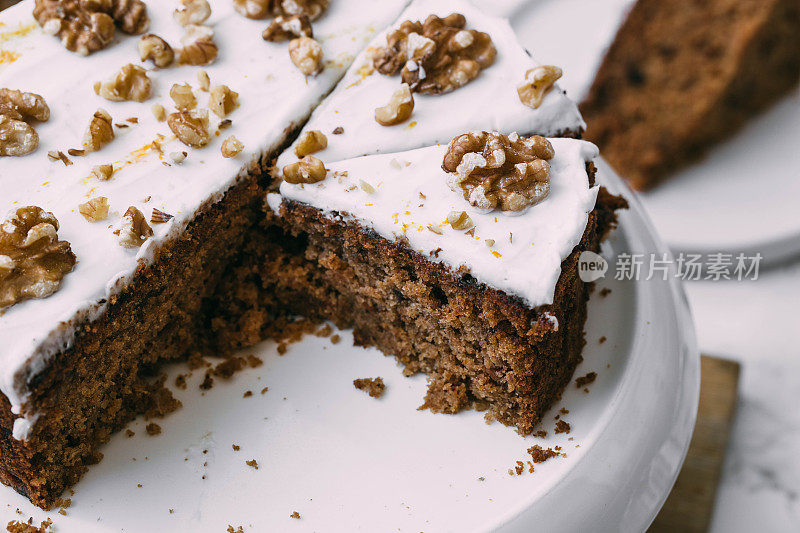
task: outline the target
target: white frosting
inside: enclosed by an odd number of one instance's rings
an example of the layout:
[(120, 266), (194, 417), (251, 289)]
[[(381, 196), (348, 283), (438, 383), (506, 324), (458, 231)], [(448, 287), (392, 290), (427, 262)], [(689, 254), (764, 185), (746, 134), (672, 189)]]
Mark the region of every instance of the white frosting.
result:
[[(551, 192), (544, 201), (515, 216), (499, 211), (476, 210), (447, 185), (447, 174), (441, 168), (446, 146), (440, 145), (400, 153), (372, 155), (327, 164), (329, 173), (326, 179), (316, 184), (293, 185), (286, 182), (281, 183), (280, 192), (283, 197), (316, 207), (331, 217), (355, 221), (388, 239), (407, 238), (409, 247), (432, 261), (445, 263), (452, 268), (466, 267), (477, 281), (519, 297), (530, 307), (552, 304), (561, 263), (580, 241), (597, 198), (597, 187), (589, 187), (586, 164), (598, 155), (597, 147), (590, 143), (574, 139), (552, 138), (555, 155), (551, 162)], [(474, 236), (454, 229), (446, 222), (448, 212), (465, 210), (475, 224)], [(276, 193), (268, 198), (269, 205), (277, 212), (281, 198)], [(436, 227), (442, 234), (427, 229), (429, 225)], [(486, 243), (487, 238), (495, 242), (490, 246)]]
[[(33, 0), (28, 0), (0, 14), (0, 71), (0, 86), (42, 94), (52, 111), (49, 122), (34, 125), (40, 137), (40, 148), (26, 157), (0, 157), (0, 214), (25, 205), (37, 205), (55, 214), (60, 223), (59, 237), (70, 242), (78, 260), (75, 270), (65, 277), (60, 290), (46, 299), (21, 302), (0, 315), (0, 389), (11, 402), (13, 412), (19, 414), (27, 396), (26, 381), (46, 366), (49, 357), (68, 346), (73, 341), (75, 323), (102, 315), (106, 298), (125, 287), (139, 262), (147, 263), (161, 244), (181, 232), (203, 203), (219, 199), (248, 162), (282, 144), (287, 127), (305, 120), (315, 105), (330, 91), (355, 56), (374, 35), (397, 17), (406, 0), (357, 1), (334, 0), (328, 12), (314, 24), (315, 38), (320, 41), (328, 63), (319, 77), (306, 79), (289, 60), (287, 43), (267, 43), (260, 36), (268, 21), (251, 21), (234, 12), (231, 0), (211, 0), (212, 16), (206, 23), (213, 27), (220, 54), (215, 63), (205, 67), (178, 66), (150, 72), (155, 95), (147, 102), (109, 102), (94, 94), (91, 83), (106, 79), (127, 63), (139, 64), (136, 36), (118, 34), (111, 46), (86, 58), (67, 51), (57, 38), (44, 34), (32, 18)], [(149, 109), (158, 102), (172, 111), (169, 89), (175, 83), (189, 83), (195, 90), (200, 107), (207, 108), (208, 94), (198, 90), (198, 70), (207, 70), (213, 84), (225, 84), (239, 93), (241, 106), (228, 117), (234, 124), (202, 150), (192, 150), (175, 140), (166, 124), (157, 122)], [(79, 148), (90, 119), (99, 106), (107, 110), (117, 124), (136, 116), (138, 125), (116, 130), (117, 138), (101, 150), (85, 157), (71, 157), (73, 166), (48, 160), (47, 151)], [(138, 206), (148, 219), (154, 207), (175, 216), (168, 224), (152, 225), (156, 234), (139, 249), (122, 248), (112, 230), (129, 205)], [(177, 46), (183, 31), (171, 17), (178, 0), (148, 1), (151, 31)], [(78, 213), (78, 205), (95, 196), (107, 196), (113, 213), (105, 222), (89, 223)], [(145, 148), (159, 133), (166, 137), (164, 153), (187, 151), (189, 155), (181, 165), (163, 166), (171, 160)], [(130, 161), (106, 183), (88, 177), (94, 164)], [(220, 153), (221, 141), (234, 134), (246, 148), (236, 159), (224, 159)], [(14, 426), (15, 437), (24, 438), (37, 414), (27, 409)], [(211, 114), (212, 132), (219, 120)]]
[[(476, 79), (453, 92), (441, 95), (414, 94), (415, 105), (411, 118), (402, 124), (389, 127), (379, 125), (374, 118), (374, 109), (384, 106), (401, 83), (399, 74), (391, 77), (373, 71), (370, 50), (385, 46), (388, 30), (377, 35), (364, 52), (358, 56), (337, 88), (314, 112), (304, 130), (320, 130), (328, 137), (327, 149), (313, 155), (325, 161), (336, 161), (367, 154), (396, 152), (447, 142), (457, 134), (474, 130), (517, 131), (524, 135), (533, 133), (550, 136), (583, 129), (585, 125), (575, 104), (556, 86), (546, 96), (541, 106), (535, 110), (522, 104), (516, 89), (524, 80), (526, 71), (538, 65), (521, 46), (507, 20), (489, 16), (462, 0), (416, 0), (399, 18), (392, 28), (409, 19), (423, 21), (432, 13), (443, 17), (456, 11), (465, 15), (468, 29), (477, 29), (490, 35), (498, 52), (495, 63), (481, 72)], [(278, 169), (298, 159), (290, 148), (279, 157)], [(343, 134), (333, 136), (332, 131), (339, 126), (344, 129)]]

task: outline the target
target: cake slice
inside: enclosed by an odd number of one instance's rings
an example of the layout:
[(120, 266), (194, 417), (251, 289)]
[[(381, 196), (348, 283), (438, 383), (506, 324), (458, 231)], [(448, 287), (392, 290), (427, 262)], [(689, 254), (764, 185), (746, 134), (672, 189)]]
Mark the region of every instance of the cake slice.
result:
[(795, 87), (800, 79), (800, 3), (796, 0), (712, 0), (697, 2), (639, 0), (620, 29), (601, 66), (581, 110), (588, 124), (587, 138), (598, 144), (609, 163), (637, 189), (646, 189), (667, 176), (670, 172), (699, 157), (707, 148), (735, 131), (749, 118)]
[[(45, 509), (100, 456), (99, 446), (140, 412), (157, 415), (175, 404), (156, 378), (160, 364), (200, 350), (210, 298), (229, 264), (236, 261), (250, 230), (263, 219), (263, 198), (270, 180), (266, 167), (340, 78), (360, 49), (406, 5), (402, 0), (368, 3), (338, 0), (324, 13), (310, 13), (298, 42), (266, 42), (261, 36), (271, 21), (246, 18), (235, 11), (233, 2), (213, 2), (210, 17), (202, 2), (190, 2), (179, 9), (178, 2), (126, 2), (105, 13), (103, 3), (29, 0), (0, 13), (7, 32), (0, 69), (0, 211), (11, 211), (0, 228), (0, 479)], [(91, 28), (80, 23), (89, 18), (97, 24)]]
[[(268, 230), (264, 246), (271, 248), (269, 259), (261, 263), (262, 279), (274, 285), (268, 290), (283, 308), (304, 316), (330, 320), (342, 327), (352, 327), (358, 344), (376, 346), (385, 353), (395, 355), (407, 373), (426, 372), (430, 381), (424, 406), (436, 412), (453, 413), (473, 405), (488, 410), (488, 416), (529, 434), (569, 380), (581, 357), (588, 288), (578, 276), (577, 262), (582, 251), (599, 251), (601, 239), (616, 222), (614, 210), (626, 204), (595, 184), (595, 146), (575, 139), (507, 136), (492, 131), (458, 135), (449, 145), (437, 145), (400, 153), (371, 155), (330, 163), (323, 174), (291, 183), (285, 180), (267, 200), (278, 217)], [(502, 165), (474, 165), (501, 153)]]
[[(396, 152), (446, 142), (462, 131), (487, 130), (556, 136), (579, 137), (585, 125), (576, 105), (553, 81), (540, 85), (541, 101), (524, 103), (519, 88), (525, 85), (527, 73), (540, 67), (521, 46), (507, 20), (487, 15), (464, 0), (418, 0), (412, 3), (389, 28), (376, 36), (356, 59), (337, 88), (314, 112), (297, 142), (279, 157), (278, 169), (298, 159), (297, 147), (309, 132), (319, 132), (326, 137), (326, 146), (313, 155), (324, 161), (335, 161), (367, 154)], [(446, 31), (440, 26), (429, 28), (424, 23), (433, 15), (445, 20), (451, 15), (462, 16), (463, 25), (459, 27), (467, 42), (473, 43), (467, 53), (490, 64), (481, 68), (475, 77), (462, 86), (424, 86), (424, 82), (452, 74), (418, 66), (443, 62), (450, 66), (459, 62), (458, 56), (442, 62), (440, 50), (453, 47), (459, 38), (452, 29), (451, 42), (438, 44), (440, 49), (419, 61), (408, 49), (414, 49), (417, 56), (425, 56), (427, 47)], [(394, 125), (383, 125), (376, 120), (376, 110), (387, 105), (404, 81), (409, 81), (413, 106), (410, 116)], [(495, 52), (494, 57), (480, 48), (481, 33), (489, 37)], [(413, 33), (412, 39), (400, 39), (403, 32)], [(420, 88), (413, 87), (415, 81), (422, 81)], [(392, 57), (391, 51), (400, 51)]]

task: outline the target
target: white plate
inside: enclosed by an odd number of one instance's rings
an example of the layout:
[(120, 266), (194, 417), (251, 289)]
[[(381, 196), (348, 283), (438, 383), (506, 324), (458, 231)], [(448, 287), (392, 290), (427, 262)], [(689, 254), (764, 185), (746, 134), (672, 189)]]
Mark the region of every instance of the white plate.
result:
[[(639, 196), (661, 235), (673, 251), (706, 254), (720, 252), (753, 254), (762, 253), (766, 262), (775, 262), (800, 253), (800, 211), (797, 200), (800, 195), (800, 91), (795, 91), (777, 105), (752, 120), (737, 135), (714, 148), (699, 162), (678, 172), (653, 190)], [(512, 23), (521, 41), (539, 61), (559, 65), (564, 69), (564, 77), (558, 82), (578, 101), (586, 95), (605, 52), (633, 0), (604, 0), (589, 2), (582, 0), (506, 0), (502, 10), (513, 14)]]
[[(625, 282), (609, 279), (598, 284), (613, 290), (609, 296), (591, 298), (584, 362), (577, 368), (576, 377), (594, 370), (599, 374), (588, 395), (571, 383), (560, 401), (543, 419), (548, 438), (521, 438), (511, 427), (485, 424), (481, 413), (470, 411), (452, 417), (418, 410), (425, 392), (425, 377), (404, 378), (394, 360), (372, 349), (354, 348), (348, 331), (337, 346), (325, 338), (308, 337), (279, 357), (272, 342), (247, 351), (264, 359), (262, 368), (244, 371), (227, 382), (219, 379), (205, 396), (198, 390), (202, 371), (191, 376), (188, 389), (175, 391), (185, 406), (159, 423), (163, 429), (161, 436), (147, 436), (141, 419), (131, 424), (135, 437), (116, 434), (103, 450), (105, 458), (78, 483), (68, 515), (45, 514), (7, 488), (1, 489), (0, 521), (19, 518), (14, 508), (39, 520), (51, 515), (59, 532), (132, 531), (224, 531), (229, 524), (251, 531), (530, 531), (644, 531), (668, 493), (681, 464), (692, 430), (699, 392), (699, 363), (689, 311), (679, 285), (673, 281)], [(635, 200), (607, 246), (608, 253), (664, 251)], [(533, 444), (562, 447), (566, 455), (535, 466), (535, 472), (511, 477), (507, 473)], [(353, 378), (382, 375), (388, 388), (379, 401), (352, 387)], [(571, 434), (554, 435), (554, 417), (562, 406), (571, 412), (562, 417), (572, 425)], [(603, 167), (604, 179), (615, 191), (623, 190), (620, 182)], [(300, 521), (289, 517), (293, 510), (302, 514)], [(259, 470), (244, 464), (256, 458)], [(175, 367), (172, 376), (186, 369)]]

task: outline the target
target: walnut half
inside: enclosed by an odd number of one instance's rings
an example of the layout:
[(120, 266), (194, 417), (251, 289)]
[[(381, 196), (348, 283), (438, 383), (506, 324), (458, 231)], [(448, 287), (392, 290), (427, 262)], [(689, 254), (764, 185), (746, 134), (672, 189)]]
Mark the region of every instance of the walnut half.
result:
[(521, 102), (527, 106), (536, 109), (541, 105), (546, 95), (552, 88), (557, 80), (561, 78), (562, 74), (562, 70), (555, 66), (546, 65), (527, 70), (524, 83), (518, 86), (517, 90)]
[(144, 68), (129, 63), (123, 67), (109, 79), (104, 82), (95, 83), (94, 87), (96, 94), (107, 100), (116, 102), (125, 101), (131, 101), (142, 102), (150, 98), (152, 94), (152, 84)]
[(39, 141), (39, 137), (35, 130), (30, 125), (23, 121), (10, 118), (6, 115), (0, 114), (0, 156), (20, 156), (25, 155), (33, 151), (38, 147)]
[(392, 76), (400, 70), (403, 83), (408, 83), (413, 92), (433, 94), (447, 93), (462, 87), (477, 77), (480, 71), (494, 64), (497, 52), (489, 35), (483, 32), (465, 29), (466, 19), (462, 14), (454, 13), (444, 18), (431, 15), (423, 22), (406, 20), (398, 28), (387, 35), (387, 46), (379, 49), (373, 58), (374, 67), (383, 74)]
[(59, 225), (54, 215), (36, 206), (27, 206), (18, 209), (0, 225), (0, 310), (30, 298), (43, 298), (55, 292), (59, 287), (63, 277), (73, 269), (76, 259), (68, 242), (58, 240), (57, 232)]
[(146, 6), (141, 0), (36, 0), (33, 12), (34, 17), (47, 33), (59, 37), (67, 49), (84, 56), (104, 48), (112, 41), (115, 33), (115, 23), (124, 32), (130, 34), (141, 34), (147, 30), (149, 23)]
[(544, 200), (550, 192), (550, 167), (548, 162), (554, 155), (553, 147), (548, 140), (540, 136), (523, 138), (514, 133), (508, 136), (495, 132), (474, 132), (460, 135), (451, 141), (445, 155), (442, 167), (448, 174), (448, 184), (454, 191), (462, 193), (463, 197), (474, 207), (487, 210), (498, 208), (504, 211), (519, 212)]
[(321, 16), (327, 8), (329, 4), (329, 0), (233, 0), (234, 8), (242, 15), (248, 18), (255, 19), (262, 19), (271, 16), (275, 17), (280, 16), (305, 15), (312, 22)]
[(4, 88), (0, 88), (0, 114), (8, 116), (10, 118), (27, 122), (34, 121), (45, 121), (49, 120), (50, 114), (50, 110), (43, 97), (37, 94)]

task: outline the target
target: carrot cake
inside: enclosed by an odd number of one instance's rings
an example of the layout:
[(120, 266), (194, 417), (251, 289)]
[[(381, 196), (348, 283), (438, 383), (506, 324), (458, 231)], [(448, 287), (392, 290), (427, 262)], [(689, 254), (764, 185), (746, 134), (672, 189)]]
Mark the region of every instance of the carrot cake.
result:
[(10, 212), (0, 226), (0, 480), (46, 509), (101, 456), (100, 446), (139, 413), (159, 413), (176, 404), (158, 377), (162, 364), (199, 353), (224, 353), (281, 333), (299, 315), (354, 328), (358, 344), (372, 344), (397, 357), (409, 372), (426, 371), (432, 381), (425, 405), (435, 411), (454, 412), (470, 405), (488, 407), (492, 416), (527, 434), (569, 379), (581, 353), (588, 290), (577, 275), (577, 258), (582, 250), (596, 250), (624, 202), (594, 184), (594, 147), (578, 138), (584, 126), (576, 105), (558, 88), (559, 68), (536, 64), (515, 41), (508, 22), (485, 15), (462, 0), (417, 0), (403, 14), (404, 0), (365, 4), (354, 0), (249, 1), (171, 3), (130, 1), (26, 0), (0, 15), (15, 36), (4, 42), (0, 76), (0, 206)]
[(648, 189), (680, 167), (698, 158), (710, 146), (733, 133), (748, 119), (796, 87), (800, 78), (800, 3), (796, 0), (713, 0), (698, 2), (639, 0), (620, 29), (601, 66), (581, 110), (589, 125), (586, 137), (600, 147), (609, 163), (637, 189)]

